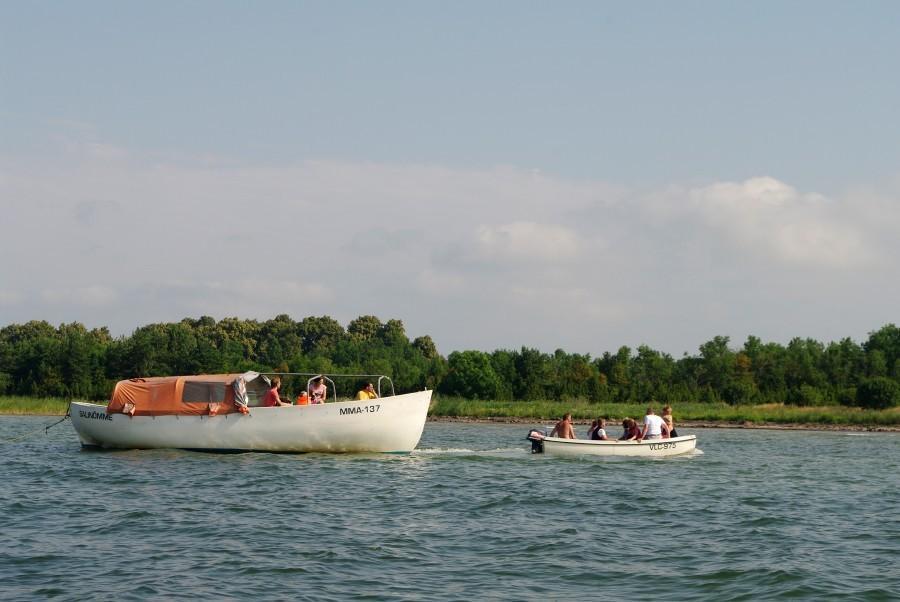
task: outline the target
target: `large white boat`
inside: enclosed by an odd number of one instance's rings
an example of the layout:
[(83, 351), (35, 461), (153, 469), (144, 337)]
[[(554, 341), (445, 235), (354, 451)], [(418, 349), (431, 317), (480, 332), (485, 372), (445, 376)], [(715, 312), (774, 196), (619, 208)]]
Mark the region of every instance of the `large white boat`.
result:
[[(105, 448), (173, 448), (220, 451), (321, 452), (410, 452), (415, 448), (422, 434), (431, 398), (431, 390), (395, 395), (391, 384), (390, 393), (373, 399), (328, 402), (322, 404), (264, 407), (260, 405), (269, 383), (264, 375), (250, 372), (242, 374), (210, 375), (135, 379), (118, 382), (108, 405), (73, 402), (70, 409), (71, 419), (83, 445)], [(326, 374), (324, 380), (333, 385), (331, 378)], [(384, 376), (377, 381), (380, 389)]]
[(534, 429), (526, 436), (532, 443), (532, 452), (558, 456), (576, 457), (589, 455), (598, 456), (663, 457), (679, 455), (695, 451), (697, 441), (695, 434), (663, 439), (661, 438), (636, 441), (567, 439), (545, 436), (540, 430)]

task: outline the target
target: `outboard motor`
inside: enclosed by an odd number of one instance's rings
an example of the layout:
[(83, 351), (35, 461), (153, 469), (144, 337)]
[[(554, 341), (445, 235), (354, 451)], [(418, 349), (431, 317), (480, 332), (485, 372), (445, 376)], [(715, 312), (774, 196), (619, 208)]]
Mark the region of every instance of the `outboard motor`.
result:
[(526, 437), (531, 443), (531, 453), (534, 454), (543, 453), (544, 451), (543, 441), (547, 434), (545, 430), (537, 429), (531, 429)]

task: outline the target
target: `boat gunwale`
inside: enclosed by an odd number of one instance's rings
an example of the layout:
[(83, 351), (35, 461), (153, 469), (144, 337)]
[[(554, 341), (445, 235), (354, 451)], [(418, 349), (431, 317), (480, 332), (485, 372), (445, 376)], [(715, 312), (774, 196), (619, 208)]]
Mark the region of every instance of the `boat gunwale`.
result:
[(696, 440), (697, 436), (692, 434), (669, 438), (657, 438), (638, 441), (634, 440), (623, 441), (619, 440), (601, 440), (571, 439), (555, 437), (543, 437), (540, 441), (545, 442), (549, 441), (553, 443), (594, 446), (601, 446), (605, 447), (612, 446), (624, 446), (633, 447), (636, 445), (644, 445), (657, 444), (669, 442), (680, 442)]

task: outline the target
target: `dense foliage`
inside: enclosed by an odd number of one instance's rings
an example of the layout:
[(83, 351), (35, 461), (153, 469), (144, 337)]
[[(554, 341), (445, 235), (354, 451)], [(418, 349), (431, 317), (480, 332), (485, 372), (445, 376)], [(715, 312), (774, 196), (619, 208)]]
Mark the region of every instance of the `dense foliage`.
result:
[(284, 314), (267, 321), (203, 318), (142, 326), (126, 337), (112, 337), (106, 328), (88, 330), (78, 322), (54, 327), (41, 320), (0, 328), (0, 395), (50, 396), (105, 399), (116, 380), (138, 376), (235, 372), (249, 369), (272, 372), (384, 373), (392, 377), (398, 392), (433, 387), (443, 394), (470, 399), (511, 400), (580, 400), (597, 403), (696, 402), (739, 404), (786, 403), (798, 406), (842, 405), (881, 408), (900, 406), (900, 328), (891, 324), (871, 333), (861, 346), (848, 338), (827, 345), (811, 339), (792, 339), (786, 346), (750, 336), (741, 348), (731, 348), (728, 337), (716, 337), (700, 346), (699, 353), (677, 359), (642, 345), (635, 351), (626, 346), (597, 358), (558, 350), (549, 355), (534, 349), (452, 352), (446, 359), (439, 354), (432, 339), (427, 334), (410, 341), (400, 320), (383, 322), (375, 316), (360, 316), (345, 327), (330, 317), (308, 317), (298, 322)]

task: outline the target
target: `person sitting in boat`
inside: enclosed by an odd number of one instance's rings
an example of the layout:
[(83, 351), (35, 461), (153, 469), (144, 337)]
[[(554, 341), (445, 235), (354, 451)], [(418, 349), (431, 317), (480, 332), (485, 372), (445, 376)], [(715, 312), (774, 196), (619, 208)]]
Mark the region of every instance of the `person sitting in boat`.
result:
[(369, 382), (357, 393), (357, 400), (365, 400), (376, 399), (379, 397), (375, 391), (373, 383)]
[(292, 405), (291, 403), (282, 401), (279, 394), (279, 390), (281, 385), (281, 379), (277, 376), (272, 379), (270, 388), (265, 395), (263, 400), (263, 404), (265, 407), (286, 406)]
[(622, 437), (620, 437), (619, 441), (640, 441), (641, 437), (641, 432), (636, 423), (633, 419), (627, 418), (623, 420), (623, 429), (624, 429)]
[(668, 428), (668, 437), (676, 437), (678, 436), (675, 428), (671, 405), (667, 405), (663, 407), (663, 412), (661, 416), (665, 423)]
[(572, 417), (570, 413), (566, 413), (560, 421), (554, 427), (549, 436), (552, 437), (556, 437), (568, 439), (576, 439), (576, 437), (572, 423)]
[(327, 397), (327, 388), (324, 382), (324, 378), (322, 376), (318, 376), (313, 381), (309, 388), (308, 392), (310, 400), (310, 404), (324, 404)]
[(662, 418), (654, 413), (654, 408), (651, 406), (648, 407), (644, 418), (643, 429), (641, 433), (640, 439), (655, 439), (662, 438), (664, 433), (668, 434), (668, 428)]
[(594, 440), (607, 440), (608, 436), (605, 430), (606, 422), (603, 418), (598, 418), (596, 421), (596, 426), (590, 433), (589, 439)]

